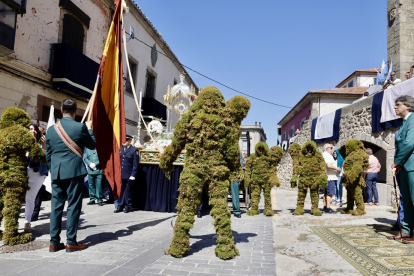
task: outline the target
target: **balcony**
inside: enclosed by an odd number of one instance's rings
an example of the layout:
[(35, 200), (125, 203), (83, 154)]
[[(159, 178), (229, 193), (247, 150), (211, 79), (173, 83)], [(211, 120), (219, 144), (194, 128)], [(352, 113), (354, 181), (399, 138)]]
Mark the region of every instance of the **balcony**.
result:
[(143, 97), (142, 100), (142, 105), (141, 107), (143, 110), (142, 114), (145, 120), (151, 121), (152, 118), (159, 118), (165, 121), (167, 117), (166, 112), (166, 106), (155, 99), (150, 97)]
[(67, 44), (61, 43), (59, 44), (52, 44), (51, 61), (51, 68), (48, 69), (53, 76), (53, 88), (59, 90), (72, 93), (88, 99), (91, 97), (97, 77), (99, 66), (100, 65), (80, 52), (76, 50)]

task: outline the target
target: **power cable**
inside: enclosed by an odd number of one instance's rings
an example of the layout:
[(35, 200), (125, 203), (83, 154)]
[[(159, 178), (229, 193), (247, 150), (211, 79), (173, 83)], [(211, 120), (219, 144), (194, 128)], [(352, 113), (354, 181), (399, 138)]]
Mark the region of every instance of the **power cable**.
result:
[[(183, 64), (177, 60), (172, 58), (161, 52), (155, 49), (154, 50), (156, 51), (169, 59), (173, 62), (177, 63), (193, 72), (210, 80), (218, 84), (231, 90), (251, 98), (267, 103), (273, 105), (277, 106), (291, 109), (293, 107), (290, 107), (278, 104), (261, 99), (250, 95), (228, 86), (205, 75)], [(135, 37), (131, 37), (131, 36), (128, 32), (124, 32), (129, 35), (131, 39), (132, 38), (142, 43), (148, 47), (153, 49), (153, 47), (141, 40)]]

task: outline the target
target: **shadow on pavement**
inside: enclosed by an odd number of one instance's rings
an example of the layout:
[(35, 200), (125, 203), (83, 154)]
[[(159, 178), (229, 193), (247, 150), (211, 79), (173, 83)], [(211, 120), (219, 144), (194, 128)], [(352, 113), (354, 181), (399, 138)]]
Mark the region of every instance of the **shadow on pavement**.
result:
[(381, 223), (384, 223), (393, 225), (396, 221), (398, 219), (393, 220), (385, 218), (375, 218), (375, 220)]
[[(169, 217), (165, 218), (137, 224), (133, 225), (127, 227), (127, 229), (121, 229), (115, 232), (103, 232), (91, 235), (85, 238), (86, 239), (80, 242), (83, 243), (88, 243), (88, 246), (92, 246), (97, 245), (104, 242), (117, 240), (121, 237), (123, 237), (128, 236), (132, 234), (136, 231), (143, 229), (147, 227), (154, 226), (162, 222), (170, 219), (177, 215), (174, 215)], [(94, 227), (97, 225), (92, 225), (88, 227)]]
[[(190, 238), (195, 239), (199, 239), (198, 241), (193, 244), (190, 245), (190, 248), (186, 255), (186, 256), (190, 256), (197, 252), (201, 251), (205, 248), (211, 247), (216, 245), (216, 234), (206, 234), (208, 235), (192, 236), (191, 234)], [(238, 234), (238, 232), (232, 230), (232, 234), (234, 238), (236, 247), (238, 243), (247, 243), (249, 242), (248, 238), (254, 237), (258, 235), (257, 234), (251, 233), (246, 233)]]

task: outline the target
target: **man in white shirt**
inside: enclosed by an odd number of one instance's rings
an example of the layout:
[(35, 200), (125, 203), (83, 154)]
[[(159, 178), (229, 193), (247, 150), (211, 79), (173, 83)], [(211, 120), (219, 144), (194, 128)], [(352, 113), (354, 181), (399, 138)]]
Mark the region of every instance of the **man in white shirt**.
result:
[(326, 144), (325, 144), (323, 148), (324, 150), (323, 155), (327, 168), (328, 181), (328, 185), (326, 189), (325, 188), (324, 199), (324, 204), (323, 211), (326, 213), (330, 213), (334, 211), (330, 208), (330, 205), (332, 198), (335, 193), (335, 188), (336, 182), (338, 179), (338, 175), (341, 171), (341, 169), (337, 167), (337, 163), (334, 159), (332, 153), (333, 155), (333, 145), (328, 143)]

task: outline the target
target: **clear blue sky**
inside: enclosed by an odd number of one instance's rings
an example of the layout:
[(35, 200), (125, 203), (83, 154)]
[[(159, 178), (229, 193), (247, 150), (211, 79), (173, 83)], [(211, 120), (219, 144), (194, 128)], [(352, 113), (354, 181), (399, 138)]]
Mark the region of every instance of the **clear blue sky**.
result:
[[(210, 0), (206, 1), (182, 0), (141, 0), (136, 2), (158, 30), (182, 63), (218, 81), (243, 92), (275, 103), (292, 107), (310, 90), (334, 88), (338, 83), (357, 69), (380, 67), (382, 60), (387, 60), (387, 27), (386, 0), (352, 0), (344, 1), (322, 0), (300, 0), (292, 1), (270, 0), (251, 1), (243, 0)], [(268, 139), (269, 147), (277, 143), (277, 123), (290, 110), (251, 99), (252, 106), (248, 115), (242, 124), (253, 124), (260, 121)], [(212, 85), (220, 89), (226, 100), (238, 94), (190, 71), (188, 72), (199, 88)]]

